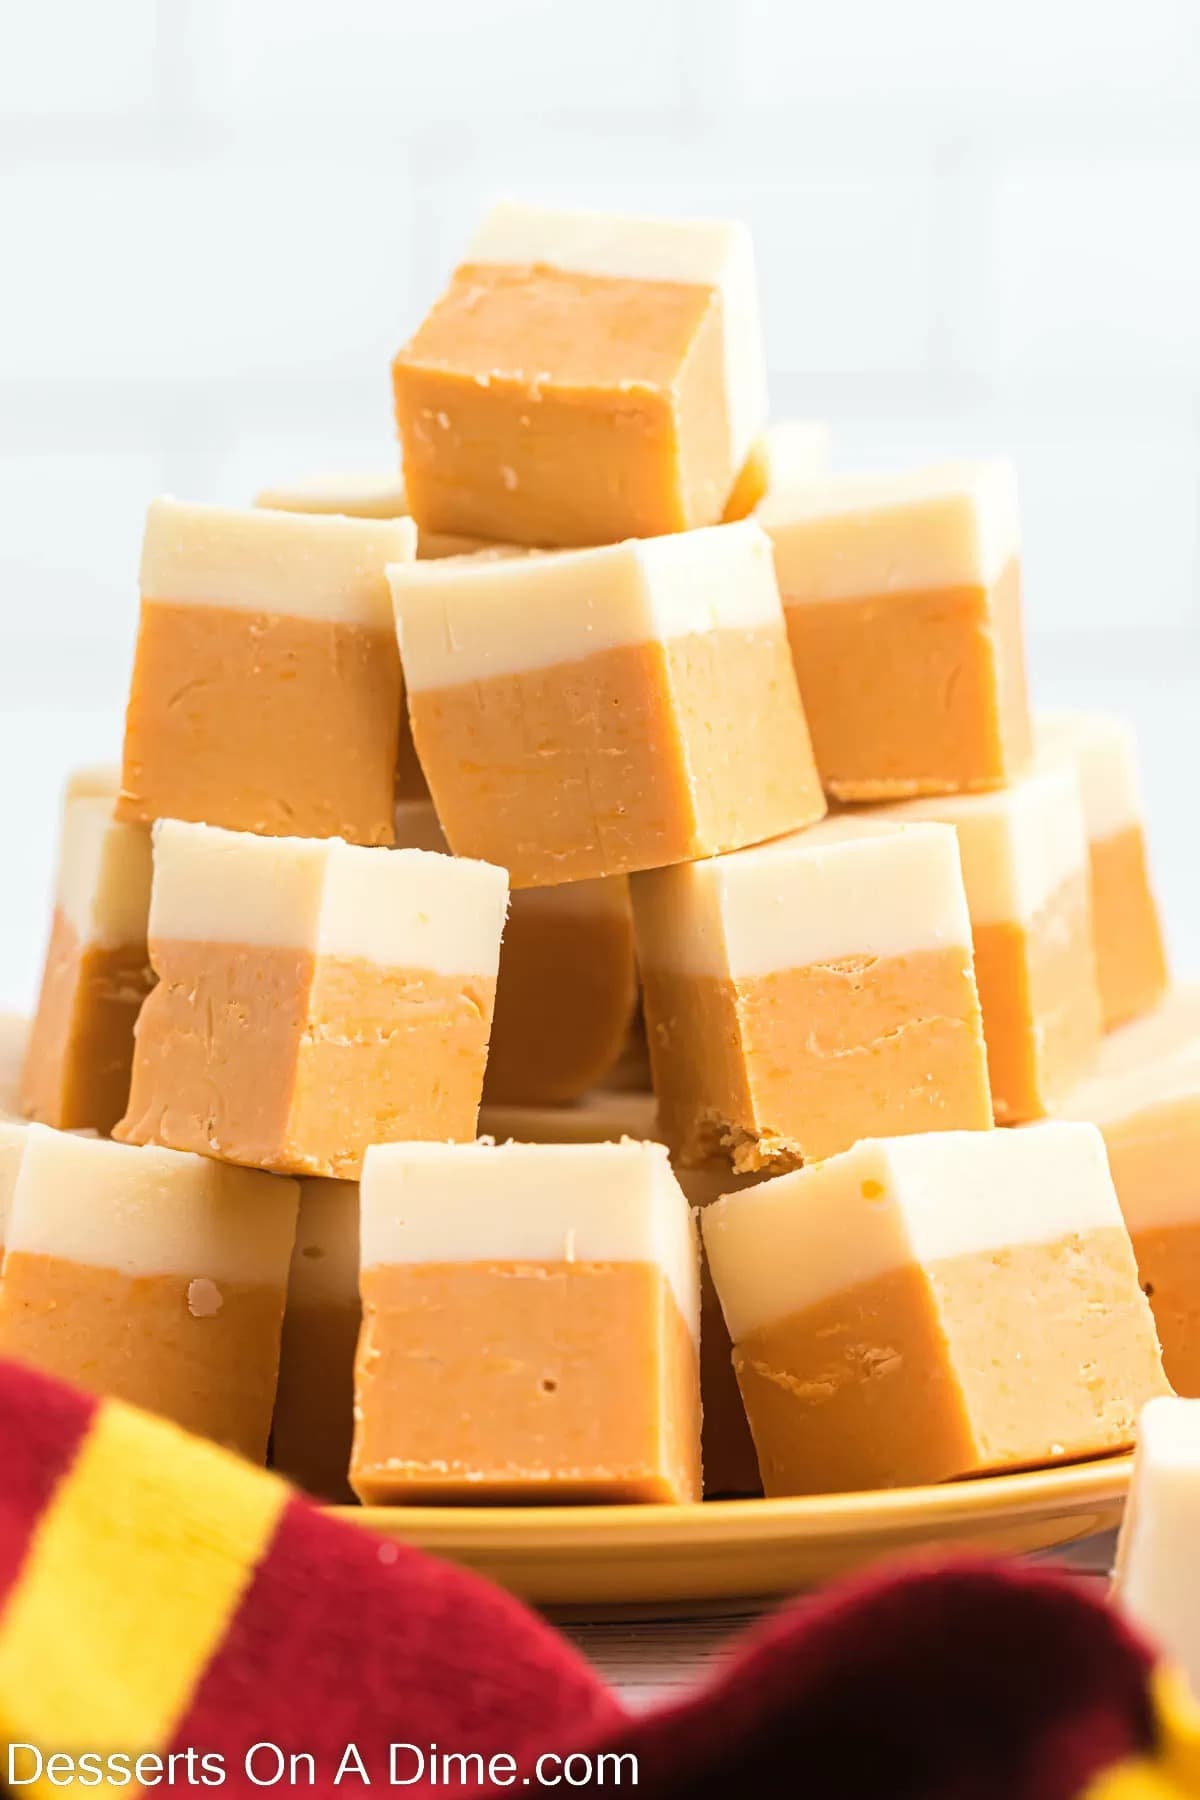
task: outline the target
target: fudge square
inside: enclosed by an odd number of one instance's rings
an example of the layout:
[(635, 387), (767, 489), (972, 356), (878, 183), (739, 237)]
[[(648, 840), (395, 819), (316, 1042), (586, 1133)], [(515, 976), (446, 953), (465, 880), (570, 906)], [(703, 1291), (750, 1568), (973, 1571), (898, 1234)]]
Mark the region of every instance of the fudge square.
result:
[(21, 1079), (21, 1109), (30, 1117), (61, 1129), (91, 1129), (107, 1135), (124, 1113), (129, 1093), (136, 1016), (153, 980), (146, 946), (152, 867), (150, 832), (144, 825), (119, 822), (112, 815), (120, 778), (115, 770), (80, 771), (69, 781), (63, 805), (54, 906), (36, 1013), (32, 1023)]
[(634, 877), (631, 886), (653, 1078), (662, 1132), (676, 1159), (690, 1165), (721, 1157), (742, 1172), (824, 1158), (864, 1136), (991, 1126), (992, 1115), (968, 916), (954, 833), (944, 827), (904, 827), (841, 816), (768, 845)]
[(496, 862), (508, 869), (513, 888), (547, 886), (683, 861), (778, 835), (818, 818), (825, 810), (791, 663), (768, 542), (756, 523), (748, 522), (589, 550), (514, 559), (473, 559), (389, 568), (415, 743), (445, 835), (455, 853)]
[(142, 555), (140, 621), (126, 724), (119, 818), (148, 822), (164, 816), (273, 835), (336, 836), (364, 844), (390, 844), (403, 687), (384, 567), (413, 556), (416, 530), (409, 520), (377, 521), (183, 504), (160, 499), (149, 508)]
[(766, 383), (752, 243), (744, 224), (705, 220), (665, 220), (535, 208), (506, 201), (488, 214), (446, 290), (393, 364), (395, 404), (411, 513), (422, 530), (519, 543), (581, 547), (717, 523), (766, 416)]
[(1137, 1025), (1112, 1034), (1102, 1045), (1095, 1071), (1055, 1108), (1055, 1116), (1095, 1123), (1104, 1137), (1112, 1178), (1132, 1242), (1141, 1282), (1154, 1314), (1167, 1374), (1177, 1392), (1200, 1397), (1200, 1027), (1188, 1046), (1126, 1067), (1121, 1039)]
[(369, 849), (333, 839), (265, 838), (175, 821), (156, 825), (148, 949), (158, 981), (138, 1020), (129, 1110), (114, 1135), (131, 1143), (153, 1142), (287, 1173), (357, 1178), (366, 1144), (403, 1138), (473, 1138), (480, 1099), (507, 896), (503, 870), (414, 850)]
[[(483, 1100), (491, 1105), (546, 1106), (573, 1101), (600, 1083), (622, 1054), (634, 1011), (637, 987), (631, 907), (626, 877), (616, 877), (520, 891), (512, 897), (502, 945)], [(396, 845), (445, 852), (447, 846), (431, 802), (399, 802), (396, 811)]]
[(1070, 766), (1043, 766), (1005, 790), (991, 794), (951, 796), (900, 803), (878, 814), (904, 821), (934, 820), (956, 828), (973, 934), (976, 979), (982, 1011), (994, 1110), (999, 1123), (1012, 1124), (1044, 1116), (1089, 1072), (1099, 1045), (1100, 1013), (1092, 924), (1088, 854), (1077, 779)]
[(1136, 745), (1133, 732), (1123, 720), (1108, 714), (1063, 712), (1038, 713), (1036, 724), (1038, 744), (1050, 756), (1064, 755), (1073, 760), (1078, 770), (1088, 842), (1094, 936), (1104, 1027), (1108, 1029), (1151, 1009), (1167, 990), (1168, 974), (1161, 922), (1149, 874)]
[(735, 1364), (768, 1496), (903, 1486), (1079, 1458), (1129, 1446), (1143, 1402), (1170, 1391), (1098, 1131), (1085, 1124), (1052, 1123), (1031, 1131), (958, 1132), (862, 1142), (837, 1157), (719, 1200), (701, 1214), (707, 1256), (733, 1343)]
[(353, 1373), (361, 1316), (358, 1288), (359, 1240), (357, 1183), (308, 1177), (299, 1182), (299, 1208), (283, 1323), (278, 1384), (272, 1428), (272, 1462), (285, 1476), (315, 1496), (339, 1503), (352, 1499), (348, 1476), (353, 1424)]
[(1113, 1596), (1120, 1610), (1189, 1684), (1193, 1696), (1200, 1688), (1200, 1400), (1162, 1397), (1149, 1401), (1141, 1415), (1134, 1470), (1117, 1549)]
[(361, 1292), (364, 1318), (357, 1359), (352, 1485), (362, 1502), (680, 1502), (700, 1499), (699, 1286), (698, 1245), (692, 1216), (661, 1145), (626, 1141), (605, 1144), (389, 1145), (368, 1150), (361, 1188)]
[(850, 801), (996, 788), (1013, 779), (1030, 762), (1031, 746), (1021, 607), (1020, 526), (1014, 473), (1007, 462), (983, 462), (884, 476), (834, 475), (825, 483), (794, 484), (766, 497), (756, 515), (772, 537), (795, 663), (823, 782), (831, 795)]
[(274, 1397), (288, 1267), (296, 1225), (296, 1183), (159, 1148), (139, 1148), (29, 1126), (12, 1198), (0, 1301), (0, 1353), (31, 1364), (98, 1395), (113, 1396), (157, 1413), (260, 1462), (265, 1458)]

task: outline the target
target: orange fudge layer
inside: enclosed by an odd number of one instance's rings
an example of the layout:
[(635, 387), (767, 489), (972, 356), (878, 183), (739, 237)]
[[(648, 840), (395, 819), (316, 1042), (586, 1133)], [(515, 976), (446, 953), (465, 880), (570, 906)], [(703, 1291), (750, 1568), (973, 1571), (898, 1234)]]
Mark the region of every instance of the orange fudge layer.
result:
[(1096, 1053), (1098, 1022), (1088, 888), (1082, 880), (1067, 884), (1028, 922), (978, 924), (974, 931), (975, 971), (984, 1019), (995, 1114), (1001, 1124), (1041, 1117), (1065, 1096)]
[(663, 1135), (682, 1165), (724, 1159), (740, 1171), (786, 1168), (831, 1155), (864, 1136), (962, 1128), (987, 1129), (992, 1117), (967, 913), (954, 836), (945, 827), (899, 828), (839, 818), (768, 845), (702, 863), (635, 876), (632, 885), (652, 1071)]
[(997, 787), (1027, 763), (1031, 751), (1022, 641), (1020, 565), (1013, 561), (990, 589), (967, 587), (931, 593), (893, 593), (851, 602), (786, 605), (789, 636), (819, 768), (828, 792), (845, 801), (885, 800), (910, 795)]
[(838, 475), (781, 489), (767, 498), (758, 514), (773, 540), (795, 664), (826, 791), (847, 802), (1000, 788), (1025, 769), (1032, 752), (1021, 613), (1020, 531), (1015, 479), (1007, 463), (963, 464), (891, 476)]
[(145, 941), (115, 948), (81, 944), (69, 920), (56, 908), (21, 1084), (21, 1106), (28, 1117), (65, 1130), (88, 1128), (106, 1135), (124, 1114), (129, 1094), (136, 1017), (153, 981)]
[[(1132, 1241), (1141, 1282), (1154, 1316), (1167, 1377), (1177, 1394), (1200, 1398), (1200, 1216), (1194, 1222), (1133, 1232)], [(1193, 1106), (1193, 1154), (1196, 1138), (1200, 1137), (1200, 1100)], [(1128, 1176), (1114, 1165), (1114, 1180), (1120, 1194)]]
[(197, 1282), (181, 1275), (132, 1275), (11, 1249), (6, 1257), (0, 1303), (0, 1343), (4, 1354), (101, 1396), (113, 1396), (173, 1420), (187, 1430), (216, 1440), (260, 1463), (265, 1458), (283, 1311), (283, 1291), (222, 1280), (214, 1313), (207, 1288), (197, 1294)]
[(139, 1018), (129, 1108), (115, 1135), (130, 1143), (155, 1142), (261, 1168), (318, 1176), (356, 1177), (367, 1144), (398, 1139), (473, 1137), (483, 1078), (506, 896), (503, 871), (414, 850), (369, 850), (335, 841), (260, 838), (166, 820), (156, 827), (149, 951), (158, 981)]
[(1104, 1021), (1106, 1029), (1150, 1010), (1166, 990), (1169, 978), (1160, 917), (1149, 877), (1145, 836), (1140, 824), (1132, 824), (1106, 838), (1092, 840), (1089, 845), (1097, 967)]
[[(777, 834), (819, 816), (823, 810), (784, 641), (779, 634), (718, 632), (667, 645), (646, 643), (607, 650), (580, 660), (434, 692), (409, 693), (413, 734), (448, 838), (456, 850), (503, 863), (515, 888), (578, 880), (681, 861)], [(705, 758), (697, 779), (695, 751), (701, 741)]]
[(1143, 1402), (1169, 1390), (1154, 1328), (1107, 1168), (1102, 1138), (1091, 1125), (1057, 1123), (1022, 1132), (960, 1132), (861, 1142), (838, 1157), (719, 1200), (701, 1215), (705, 1245), (728, 1328), (767, 1495), (913, 1485), (1082, 1457), (1129, 1446)]
[[(359, 1425), (355, 1443), (354, 1485), (365, 1504), (406, 1502), (527, 1503), (540, 1497), (561, 1504), (607, 1501), (684, 1501), (699, 1494), (699, 1400), (694, 1343), (663, 1274), (646, 1263), (602, 1264), (580, 1261), (478, 1264), (469, 1262), (369, 1269), (363, 1272), (364, 1329), (358, 1360)], [(436, 1386), (429, 1384), (429, 1365), (437, 1368)]]
[(422, 530), (538, 545), (589, 545), (674, 532), (718, 521), (766, 410), (751, 247), (743, 228), (707, 222), (629, 220), (500, 205), (489, 215), (445, 292), (393, 363), (395, 403), (411, 510)]
[[(914, 1485), (1086, 1457), (1132, 1445), (1140, 1402), (1165, 1389), (1153, 1333), (1134, 1315), (1129, 1240), (1120, 1230), (1090, 1236), (1085, 1250), (1076, 1238), (893, 1272), (749, 1335), (735, 1350), (735, 1366), (753, 1430), (768, 1495)], [(1037, 1296), (1038, 1368), (1034, 1379), (1022, 1356), (1030, 1294)], [(1115, 1376), (1104, 1379), (1116, 1351)]]
[(167, 816), (269, 835), (337, 836), (364, 844), (389, 844), (403, 692), (393, 633), (329, 620), (298, 619), (217, 607), (175, 605), (144, 599), (127, 721), (120, 817), (148, 821)]
[[(630, 1026), (636, 988), (632, 919), (626, 894), (621, 901), (604, 893), (601, 883), (577, 884), (566, 889), (529, 890), (514, 896), (501, 950), (494, 1016), (484, 1084), (484, 1102), (517, 1105), (565, 1103), (600, 1085), (618, 1057)], [(576, 887), (583, 885), (596, 897), (596, 906), (582, 904)]]
[(158, 982), (140, 1018), (129, 1112), (116, 1134), (129, 1143), (154, 1143), (290, 1173), (355, 1176), (366, 1144), (401, 1138), (473, 1138), (495, 989), (494, 979), (447, 976), (423, 969), (383, 970), (372, 963), (252, 946), (161, 941), (152, 947)]

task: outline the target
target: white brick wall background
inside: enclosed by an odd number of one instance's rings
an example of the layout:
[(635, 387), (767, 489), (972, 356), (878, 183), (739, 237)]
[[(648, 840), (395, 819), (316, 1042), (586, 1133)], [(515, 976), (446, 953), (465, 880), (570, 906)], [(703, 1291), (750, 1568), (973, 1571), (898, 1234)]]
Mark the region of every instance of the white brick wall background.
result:
[(843, 464), (894, 463), (961, 450), (1011, 449), (1022, 477), (1032, 664), (1041, 696), (1123, 706), (1141, 725), (1152, 826), (1178, 959), (1200, 971), (1200, 866), (1176, 809), (1192, 818), (1200, 676), (1200, 0), (623, 0), (48, 0), (12, 14), (0, 50), (0, 733), (12, 896), (0, 920), (0, 1005), (29, 999), (52, 849), (54, 793), (70, 760), (115, 749), (135, 615), (136, 558), (144, 503), (156, 491), (238, 501), (267, 479), (392, 457), (388, 358), (422, 312), (483, 205), (498, 192), (642, 209), (743, 213), (757, 236), (776, 412), (828, 416)]

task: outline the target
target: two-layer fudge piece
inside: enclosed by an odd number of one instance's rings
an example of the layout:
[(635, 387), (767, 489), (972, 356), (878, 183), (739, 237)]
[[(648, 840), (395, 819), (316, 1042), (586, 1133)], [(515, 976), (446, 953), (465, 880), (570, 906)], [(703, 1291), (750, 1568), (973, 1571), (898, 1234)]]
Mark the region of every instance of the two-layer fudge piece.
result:
[(906, 821), (933, 820), (956, 828), (973, 935), (976, 980), (982, 1009), (994, 1109), (998, 1123), (1011, 1124), (1043, 1116), (1089, 1071), (1097, 1051), (1101, 1025), (1092, 924), (1087, 843), (1077, 781), (1071, 768), (1061, 764), (1040, 768), (999, 793), (911, 801), (886, 809), (886, 816)]
[(865, 801), (1001, 787), (1028, 766), (1032, 747), (1026, 684), (1021, 603), (1021, 541), (1015, 477), (1008, 462), (958, 464), (893, 475), (838, 474), (823, 482), (793, 484), (767, 496), (756, 514), (773, 541), (795, 664), (826, 790), (843, 801)]
[(1055, 1117), (1088, 1121), (1098, 1126), (1104, 1137), (1112, 1177), (1131, 1238), (1141, 1280), (1155, 1317), (1167, 1373), (1178, 1393), (1200, 1396), (1200, 1025), (1188, 1046), (1127, 1066), (1120, 1040), (1126, 1033), (1119, 1030), (1102, 1045), (1095, 1073), (1078, 1085), (1055, 1109)]
[(124, 1399), (260, 1461), (265, 1457), (276, 1383), (281, 1326), (297, 1209), (296, 1183), (167, 1150), (134, 1147), (32, 1126), (28, 1130), (10, 1206), (0, 1303), (0, 1353), (31, 1364), (93, 1393)]
[(670, 536), (548, 556), (403, 565), (390, 570), (413, 736), (445, 834), (454, 852), (507, 867), (513, 887), (548, 886), (678, 862), (766, 839), (810, 822), (825, 811), (790, 658), (769, 545), (757, 523), (748, 521)]
[(1141, 1416), (1133, 1476), (1117, 1548), (1113, 1596), (1119, 1608), (1164, 1658), (1172, 1675), (1181, 1674), (1195, 1696), (1200, 1691), (1200, 1400), (1161, 1397), (1148, 1403)]
[[(600, 1084), (623, 1050), (637, 994), (632, 919), (627, 880), (617, 876), (514, 893), (502, 944), (484, 1092), (486, 1102), (538, 1106), (571, 1101)], [(431, 803), (411, 802), (396, 806), (396, 844), (445, 852), (446, 844)]]
[(700, 1499), (699, 1256), (693, 1219), (661, 1145), (626, 1142), (588, 1145), (388, 1145), (367, 1152), (361, 1189), (361, 1292), (364, 1320), (356, 1368), (356, 1418), (350, 1483), (364, 1503), (686, 1501)]
[(766, 417), (766, 383), (752, 242), (744, 224), (704, 220), (666, 220), (530, 207), (504, 201), (487, 214), (446, 290), (393, 363), (395, 403), (411, 512), (422, 530), (541, 545), (582, 546), (678, 531), (718, 522)]
[(662, 1131), (677, 1161), (697, 1165), (718, 1157), (743, 1172), (824, 1158), (865, 1136), (990, 1126), (992, 1117), (979, 1004), (972, 968), (971, 931), (954, 833), (944, 826), (896, 826), (853, 816), (836, 818), (789, 837), (734, 854), (637, 875), (631, 884), (650, 1053)]
[(131, 1143), (157, 1143), (283, 1172), (356, 1179), (367, 1144), (410, 1138), (473, 1138), (485, 1064), (507, 894), (503, 870), (415, 850), (370, 849), (333, 839), (268, 838), (168, 820), (156, 825), (148, 949), (158, 982), (139, 1016), (129, 1108), (115, 1135)]
[(1068, 756), (1078, 769), (1088, 842), (1094, 936), (1104, 1027), (1108, 1029), (1153, 1008), (1168, 987), (1168, 974), (1160, 916), (1149, 873), (1136, 744), (1132, 730), (1123, 720), (1110, 715), (1064, 711), (1038, 714), (1037, 742), (1048, 756)]
[(144, 825), (117, 821), (113, 809), (120, 781), (116, 771), (82, 771), (69, 782), (63, 805), (54, 906), (37, 1010), (30, 1031), (21, 1082), (21, 1109), (30, 1117), (62, 1129), (91, 1129), (107, 1134), (124, 1113), (128, 1099), (136, 1017), (152, 982), (147, 946), (152, 861), (149, 831)]
[(384, 568), (412, 558), (417, 534), (409, 519), (383, 521), (194, 505), (159, 499), (148, 511), (141, 566), (141, 614), (126, 724), (119, 818), (148, 822), (165, 816), (272, 835), (337, 836), (362, 844), (390, 844), (403, 689)]
[(299, 1182), (299, 1208), (287, 1290), (272, 1433), (272, 1465), (311, 1494), (339, 1503), (351, 1499), (348, 1476), (353, 1425), (354, 1364), (361, 1318), (358, 1284), (359, 1256), (358, 1183), (309, 1177)]
[(733, 1343), (735, 1364), (768, 1496), (920, 1484), (1089, 1456), (1129, 1446), (1143, 1402), (1168, 1391), (1156, 1336), (1097, 1130), (1088, 1125), (1053, 1123), (1032, 1131), (957, 1132), (862, 1142), (840, 1155), (720, 1200), (701, 1214), (706, 1250)]
[(828, 473), (830, 438), (828, 425), (818, 421), (795, 420), (776, 422), (768, 427), (755, 442), (726, 505), (724, 517), (728, 522), (748, 516), (755, 511), (767, 493), (823, 478)]

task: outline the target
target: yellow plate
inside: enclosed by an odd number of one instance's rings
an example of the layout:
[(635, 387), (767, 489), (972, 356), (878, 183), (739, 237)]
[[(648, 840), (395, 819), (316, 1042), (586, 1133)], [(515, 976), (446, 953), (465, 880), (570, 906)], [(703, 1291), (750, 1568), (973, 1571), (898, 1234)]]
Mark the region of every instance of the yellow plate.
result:
[(488, 1508), (415, 1507), (335, 1509), (344, 1517), (477, 1570), (531, 1602), (559, 1607), (635, 1606), (776, 1597), (821, 1583), (883, 1557), (935, 1547), (1032, 1553), (1065, 1546), (1118, 1525), (1133, 1458), (1121, 1456), (1074, 1465), (939, 1486), (792, 1499), (724, 1501), (682, 1507), (620, 1506)]

